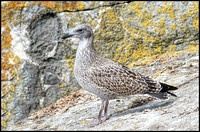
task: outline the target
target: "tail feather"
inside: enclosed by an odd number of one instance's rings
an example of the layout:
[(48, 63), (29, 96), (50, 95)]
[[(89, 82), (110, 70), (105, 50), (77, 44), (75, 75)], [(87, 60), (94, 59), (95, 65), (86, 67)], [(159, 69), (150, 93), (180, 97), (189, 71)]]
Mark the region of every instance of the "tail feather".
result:
[(148, 94), (157, 98), (163, 99), (167, 99), (168, 98), (168, 94), (173, 95), (171, 96), (177, 97), (174, 93), (168, 92), (171, 90), (177, 90), (178, 88), (167, 84), (163, 83), (160, 82), (160, 84), (162, 88), (162, 90), (158, 93), (148, 93)]
[(177, 90), (178, 88), (167, 84), (163, 83), (160, 82), (162, 89), (163, 90), (159, 91), (164, 93), (165, 92), (172, 95), (173, 96), (178, 97), (176, 95), (168, 91), (171, 90)]

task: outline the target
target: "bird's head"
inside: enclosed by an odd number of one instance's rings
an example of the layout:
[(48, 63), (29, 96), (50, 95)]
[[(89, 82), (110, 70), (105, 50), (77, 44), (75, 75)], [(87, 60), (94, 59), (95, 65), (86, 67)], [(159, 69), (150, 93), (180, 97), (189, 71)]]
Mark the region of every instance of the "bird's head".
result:
[(93, 33), (92, 29), (88, 26), (84, 24), (83, 24), (81, 25), (80, 25), (74, 28), (67, 30), (69, 31), (60, 38), (65, 39), (70, 37), (82, 39), (93, 37)]

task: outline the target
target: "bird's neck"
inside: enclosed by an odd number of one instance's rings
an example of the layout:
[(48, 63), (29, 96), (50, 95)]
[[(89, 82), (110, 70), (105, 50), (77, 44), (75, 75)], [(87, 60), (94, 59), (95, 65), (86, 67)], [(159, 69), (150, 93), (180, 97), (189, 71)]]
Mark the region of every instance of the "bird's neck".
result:
[(80, 39), (79, 44), (76, 55), (76, 60), (74, 60), (80, 62), (78, 63), (86, 61), (89, 63), (92, 63), (93, 58), (96, 57), (97, 53), (98, 52), (94, 49), (93, 42), (93, 36), (92, 36), (89, 38)]
[(88, 48), (91, 49), (89, 48), (94, 48), (93, 45), (93, 36), (92, 36), (88, 38), (84, 38), (80, 39), (79, 44), (77, 51), (81, 51), (82, 52), (88, 49)]

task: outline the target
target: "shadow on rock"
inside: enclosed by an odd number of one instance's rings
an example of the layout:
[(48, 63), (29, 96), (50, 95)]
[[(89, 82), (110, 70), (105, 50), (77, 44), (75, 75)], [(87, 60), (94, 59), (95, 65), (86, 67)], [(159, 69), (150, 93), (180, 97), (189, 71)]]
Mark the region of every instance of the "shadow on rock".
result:
[(117, 112), (111, 114), (110, 118), (118, 116), (126, 115), (130, 113), (139, 112), (141, 112), (146, 109), (154, 109), (154, 108), (166, 106), (171, 104), (179, 98), (180, 97), (177, 97), (172, 99), (166, 100), (156, 100), (144, 105), (137, 107), (129, 109), (124, 110)]

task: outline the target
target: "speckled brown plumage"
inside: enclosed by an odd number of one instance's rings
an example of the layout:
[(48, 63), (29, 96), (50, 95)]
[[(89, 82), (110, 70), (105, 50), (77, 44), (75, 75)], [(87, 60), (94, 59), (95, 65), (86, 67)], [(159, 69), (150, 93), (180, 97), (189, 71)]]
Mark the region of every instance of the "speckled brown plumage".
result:
[[(107, 119), (107, 112), (108, 100), (119, 98), (121, 96), (125, 96), (137, 94), (149, 94), (156, 97), (162, 98), (166, 98), (167, 93), (171, 94), (175, 96), (175, 95), (167, 91), (170, 90), (174, 90), (178, 88), (156, 81), (147, 76), (141, 74), (119, 63), (109, 59), (104, 58), (97, 53), (93, 46), (93, 41), (94, 35), (91, 28), (86, 25), (81, 25), (72, 29), (66, 34), (62, 38), (74, 37), (80, 39), (79, 44), (76, 55), (75, 63), (74, 68), (74, 74), (76, 79), (81, 86), (85, 89), (100, 97), (102, 99), (102, 103), (98, 118), (99, 120), (95, 123), (90, 126), (96, 125)], [(105, 112), (103, 120), (101, 118), (101, 114), (104, 107)]]

